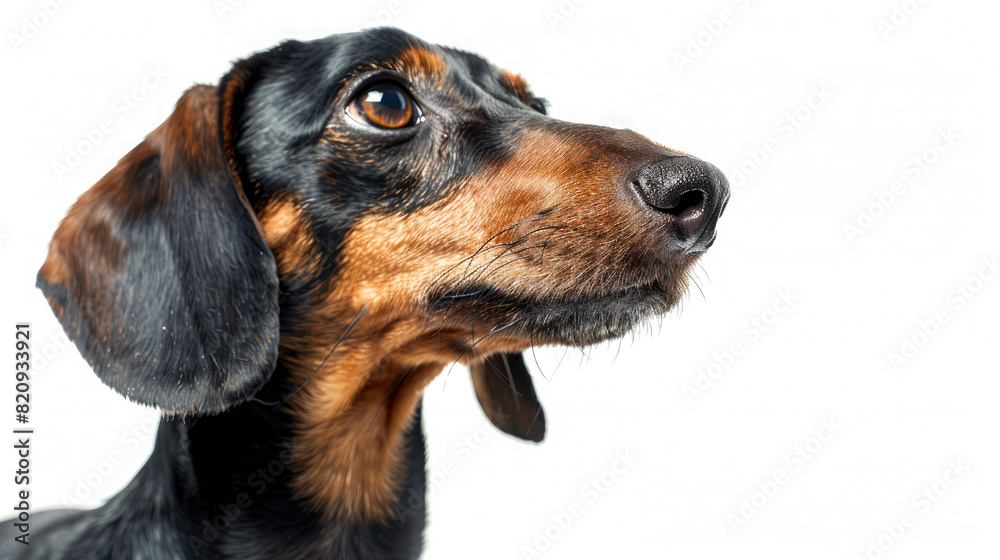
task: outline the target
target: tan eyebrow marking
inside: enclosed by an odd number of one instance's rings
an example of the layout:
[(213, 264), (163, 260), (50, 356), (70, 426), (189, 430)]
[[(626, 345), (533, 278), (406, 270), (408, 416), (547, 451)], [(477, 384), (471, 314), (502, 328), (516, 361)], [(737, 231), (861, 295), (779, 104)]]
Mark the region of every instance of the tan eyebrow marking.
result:
[(520, 74), (515, 74), (507, 70), (501, 70), (501, 77), (507, 84), (511, 86), (520, 99), (526, 102), (528, 102), (530, 98), (526, 81)]
[(400, 67), (396, 69), (407, 73), (430, 77), (441, 75), (445, 72), (447, 65), (441, 56), (423, 47), (414, 45), (409, 47), (402, 51), (395, 57)]

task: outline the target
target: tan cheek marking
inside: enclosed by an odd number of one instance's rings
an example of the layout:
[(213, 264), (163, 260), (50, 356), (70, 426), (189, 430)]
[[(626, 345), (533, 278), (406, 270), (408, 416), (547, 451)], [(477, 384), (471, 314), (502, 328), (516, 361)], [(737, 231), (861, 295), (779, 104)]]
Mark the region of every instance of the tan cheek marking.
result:
[[(293, 484), (299, 496), (329, 519), (341, 515), (363, 520), (383, 520), (391, 516), (400, 474), (399, 441), (425, 385), (448, 363), (458, 358), (456, 348), (471, 342), (470, 329), (485, 335), (484, 325), (445, 325), (421, 314), (421, 302), (432, 283), (443, 276), (447, 282), (460, 278), (467, 267), (458, 265), (504, 228), (523, 222), (510, 233), (496, 237), (488, 243), (507, 243), (548, 221), (524, 222), (544, 209), (559, 208), (545, 219), (574, 222), (565, 235), (567, 252), (608, 252), (606, 232), (628, 210), (613, 200), (614, 180), (622, 163), (595, 147), (581, 153), (582, 140), (541, 132), (527, 133), (513, 159), (468, 179), (451, 198), (407, 214), (371, 215), (358, 218), (345, 240), (340, 270), (332, 291), (318, 304), (307, 324), (316, 326), (308, 340), (282, 340), (284, 359), (295, 383), (302, 383), (319, 367), (346, 326), (363, 307), (367, 312), (345, 342), (290, 404), (297, 433), (297, 476)], [(574, 281), (593, 282), (592, 278), (581, 277), (580, 255), (573, 253), (550, 268), (517, 262), (489, 281), (511, 290), (563, 290)], [(286, 238), (297, 238), (295, 210), (278, 206), (261, 218), (270, 242), (277, 246), (292, 244)], [(498, 335), (484, 344), (483, 352), (517, 351), (527, 347), (529, 341)], [(495, 249), (467, 263), (473, 270), (498, 255)], [(579, 162), (593, 155), (596, 162), (581, 172)], [(321, 332), (325, 342), (317, 344)]]
[[(616, 178), (623, 163), (600, 155), (583, 171), (578, 163), (590, 154), (581, 152), (580, 140), (539, 132), (527, 133), (514, 157), (499, 167), (490, 168), (471, 178), (449, 199), (406, 215), (370, 216), (358, 221), (346, 244), (344, 275), (355, 305), (381, 303), (390, 308), (407, 309), (422, 298), (434, 282), (440, 284), (489, 276), (489, 282), (517, 294), (556, 293), (577, 282), (581, 290), (593, 289), (592, 275), (600, 265), (613, 270), (611, 260), (623, 254), (619, 246), (609, 247), (608, 242), (634, 218), (635, 211), (617, 194)], [(540, 217), (535, 214), (549, 208), (559, 208), (550, 216)], [(474, 258), (466, 260), (488, 241), (487, 247)], [(517, 247), (507, 248), (500, 244), (521, 241)], [(523, 257), (538, 257), (546, 267)], [(590, 253), (605, 260), (580, 258)], [(553, 245), (559, 245), (553, 252), (542, 254)], [(496, 235), (514, 225), (508, 232)]]
[[(470, 179), (450, 198), (408, 214), (373, 215), (362, 218), (355, 224), (345, 244), (343, 278), (339, 285), (355, 306), (367, 304), (397, 309), (410, 309), (442, 273), (476, 252), (487, 240), (494, 245), (511, 241), (516, 232), (498, 235), (501, 231), (528, 218), (540, 210), (565, 202), (569, 194), (564, 173), (572, 170), (572, 165), (561, 166), (552, 162), (564, 159), (563, 154), (573, 147), (547, 135), (529, 135), (512, 160), (501, 167), (488, 169)], [(467, 268), (473, 269), (497, 254), (486, 249), (479, 258), (457, 267), (452, 276), (458, 275)]]
[[(448, 342), (466, 333), (441, 331), (418, 314), (416, 304), (431, 275), (452, 264), (467, 246), (460, 240), (443, 240), (438, 232), (454, 225), (448, 208), (437, 208), (425, 215), (405, 217), (362, 218), (346, 240), (343, 267), (332, 292), (321, 305), (316, 315), (317, 332), (329, 332), (330, 343), (316, 346), (315, 341), (282, 341), (283, 346), (295, 346), (298, 355), (306, 351), (311, 358), (299, 362), (294, 377), (300, 384), (322, 361), (337, 336), (363, 305), (368, 310), (349, 340), (291, 403), (293, 420), (297, 430), (295, 491), (327, 519), (340, 516), (367, 521), (381, 521), (392, 518), (401, 472), (399, 444), (425, 386), (449, 362), (459, 357)], [(264, 219), (266, 232), (281, 233), (282, 211)]]
[(278, 266), (279, 276), (306, 276), (315, 270), (311, 254), (313, 250), (312, 238), (307, 225), (302, 216), (301, 210), (293, 199), (286, 198), (271, 202), (259, 212), (258, 216), (265, 239), (276, 259)]

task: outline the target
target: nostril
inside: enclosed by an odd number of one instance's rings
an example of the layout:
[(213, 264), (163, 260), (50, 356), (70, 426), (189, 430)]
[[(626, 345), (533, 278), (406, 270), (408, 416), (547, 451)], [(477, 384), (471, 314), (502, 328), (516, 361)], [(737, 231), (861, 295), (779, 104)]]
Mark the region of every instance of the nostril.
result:
[(669, 156), (643, 165), (625, 177), (641, 201), (660, 217), (655, 222), (668, 226), (672, 238), (684, 251), (701, 251), (706, 248), (714, 232), (714, 226), (722, 207), (728, 199), (728, 186), (724, 176), (717, 168), (706, 162), (687, 156)]
[(658, 195), (652, 200), (644, 197), (647, 204), (658, 211), (669, 216), (671, 222), (675, 224), (681, 234), (685, 235), (698, 228), (705, 214), (708, 197), (702, 188), (679, 185), (665, 191), (661, 188), (657, 189), (640, 183), (635, 185), (640, 193), (648, 195), (654, 193)]
[(697, 217), (703, 212), (706, 198), (704, 193), (700, 190), (690, 190), (680, 194), (675, 201), (669, 202), (667, 206), (657, 208), (663, 212), (669, 214), (681, 220), (686, 221)]

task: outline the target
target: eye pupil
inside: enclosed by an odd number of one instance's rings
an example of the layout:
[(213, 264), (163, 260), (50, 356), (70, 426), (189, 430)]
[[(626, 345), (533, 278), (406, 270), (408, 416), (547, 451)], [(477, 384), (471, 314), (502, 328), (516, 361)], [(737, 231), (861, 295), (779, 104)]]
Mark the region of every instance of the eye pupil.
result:
[(395, 91), (391, 91), (381, 97), (380, 103), (386, 107), (392, 110), (405, 111), (408, 105), (408, 101), (401, 92)]
[(397, 85), (385, 83), (371, 86), (355, 99), (348, 108), (348, 113), (351, 117), (360, 122), (382, 128), (397, 129), (413, 124), (415, 112), (414, 104), (410, 96)]

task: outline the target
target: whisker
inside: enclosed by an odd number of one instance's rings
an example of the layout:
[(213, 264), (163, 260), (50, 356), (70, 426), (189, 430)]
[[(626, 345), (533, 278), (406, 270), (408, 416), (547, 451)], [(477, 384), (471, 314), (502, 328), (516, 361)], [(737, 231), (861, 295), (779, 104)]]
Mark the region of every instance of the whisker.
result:
[(540, 255), (539, 263), (543, 265), (544, 263), (544, 254), (548, 244), (551, 238), (555, 233), (559, 229), (564, 229), (561, 226), (560, 228), (552, 230), (545, 238), (542, 243), (542, 249)]
[(555, 375), (558, 371), (563, 361), (568, 353), (569, 347), (565, 347), (563, 354), (560, 359), (553, 371), (552, 377), (548, 379), (551, 382), (554, 378)]
[(503, 326), (492, 329), (490, 332), (476, 340), (453, 361), (448, 373), (450, 376), (450, 373), (463, 357), (471, 351), (481, 342), (487, 338), (496, 334), (516, 324), (520, 319), (520, 317)]
[(537, 359), (537, 356), (535, 351), (535, 347), (533, 339), (534, 332), (532, 331), (529, 335), (529, 344), (533, 360), (540, 375), (547, 381), (550, 381), (545, 375)]
[(523, 220), (498, 232), (492, 236), (471, 255), (462, 259), (437, 276), (428, 286), (436, 286), (445, 276), (463, 263), (467, 263), (467, 267), (460, 278), (452, 282), (452, 284), (460, 284), (468, 280), (470, 276), (476, 275), (485, 268), (487, 268), (494, 262), (508, 252), (517, 253), (539, 246), (533, 246), (514, 251), (514, 248), (525, 243), (531, 235), (543, 231), (561, 229), (565, 226), (550, 225), (537, 228), (526, 233), (515, 241), (490, 245), (487, 249), (504, 248), (501, 252), (489, 262), (482, 265), (471, 271), (469, 269), (474, 259), (485, 250), (490, 242), (497, 237), (523, 224), (538, 220), (539, 218)]
[[(622, 337), (619, 337), (617, 340), (618, 343), (616, 352), (612, 360), (612, 364), (613, 363), (617, 360), (621, 350), (622, 344)], [(633, 343), (634, 341), (634, 332), (633, 334)]]
[(710, 285), (714, 285), (708, 272), (704, 267), (702, 263), (700, 261), (696, 263), (696, 265), (701, 271)]
[(470, 272), (467, 270), (466, 274), (454, 282), (456, 285), (460, 285), (464, 283), (473, 283), (478, 280), (484, 271), (495, 262), (504, 256), (510, 248), (508, 247), (492, 259), (490, 261), (479, 266)]
[[(397, 387), (407, 378), (414, 368), (412, 366), (406, 368), (394, 381), (386, 393), (384, 397), (382, 397), (380, 405), (383, 406), (392, 398)], [(373, 426), (380, 418), (378, 414), (372, 414), (369, 423), (369, 427)]]
[[(495, 245), (498, 246), (505, 246), (505, 250), (500, 253), (488, 262), (478, 267), (473, 271), (456, 280), (455, 284), (461, 285), (463, 283), (470, 282), (474, 283), (480, 279), (482, 275), (490, 266), (509, 252), (512, 254), (518, 254), (536, 248), (542, 247), (542, 245), (532, 245), (515, 251), (514, 248), (526, 242), (528, 238), (525, 236), (514, 242)], [(547, 228), (539, 228), (539, 231)], [(472, 279), (468, 277), (475, 275)]]
[[(521, 220), (501, 230), (490, 237), (475, 251), (470, 255), (462, 259), (438, 275), (430, 284), (432, 286), (441, 280), (440, 279), (465, 262), (473, 259), (489, 245), (491, 241), (504, 234), (516, 228), (525, 223), (536, 221), (542, 218), (538, 217), (539, 218)], [(496, 244), (491, 247), (507, 245), (505, 244)]]
[(475, 296), (480, 294), (482, 292), (476, 291), (478, 292), (474, 292), (462, 294), (448, 294), (438, 297), (438, 299), (458, 299)]
[[(500, 269), (513, 263), (530, 257), (533, 255), (524, 255), (509, 260), (501, 264), (493, 269), (490, 273), (491, 275)], [(473, 279), (473, 282), (479, 281), (482, 278), (482, 274), (486, 272), (484, 269), (480, 275)], [(494, 259), (490, 264), (496, 261), (498, 259)], [(537, 248), (541, 246), (535, 246), (531, 248)]]
[(698, 290), (702, 297), (705, 302), (707, 302), (707, 298), (700, 284), (697, 280), (697, 278), (692, 278), (692, 283)]
[(287, 401), (312, 380), (321, 368), (326, 364), (329, 359), (363, 316), (367, 313), (368, 309), (366, 304), (352, 320), (333, 347), (323, 360), (314, 370), (304, 382), (276, 405), (275, 409), (279, 408), (284, 405)]

